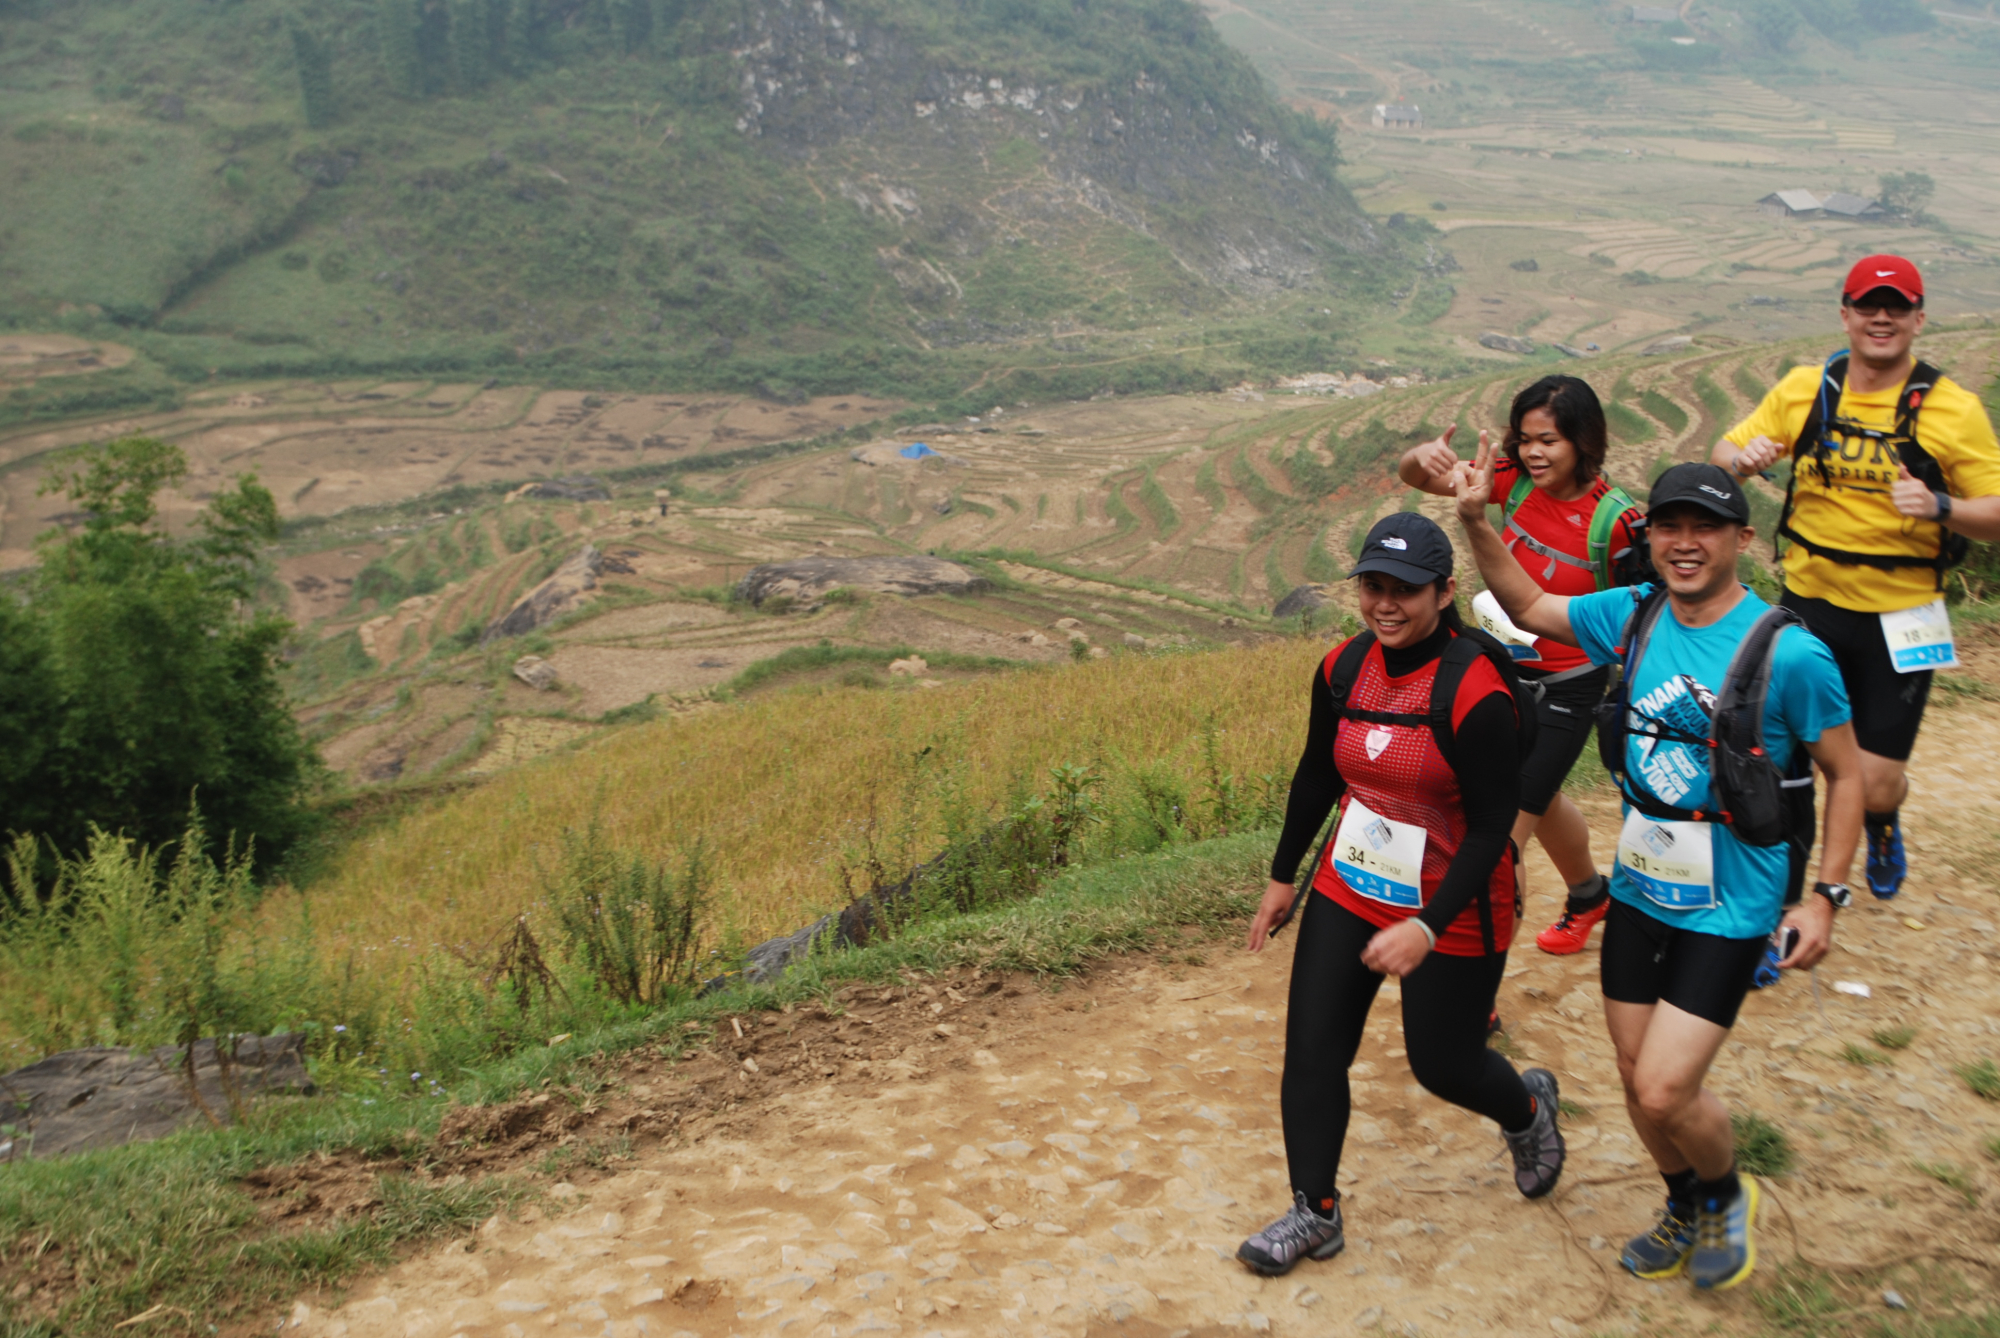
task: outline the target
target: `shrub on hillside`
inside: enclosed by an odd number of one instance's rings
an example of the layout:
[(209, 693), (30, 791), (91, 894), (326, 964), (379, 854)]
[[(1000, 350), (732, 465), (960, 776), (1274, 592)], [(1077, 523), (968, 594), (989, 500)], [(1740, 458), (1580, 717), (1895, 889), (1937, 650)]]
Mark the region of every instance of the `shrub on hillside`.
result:
[(81, 522), (40, 537), (40, 567), (27, 584), (27, 601), (0, 600), (0, 810), (10, 831), (38, 833), (53, 851), (72, 856), (89, 846), (98, 828), (156, 847), (181, 837), (190, 804), (198, 793), (212, 843), (253, 851), (260, 864), (276, 859), (303, 829), (303, 791), (316, 764), (288, 709), (279, 677), (280, 650), (290, 624), (251, 603), (260, 580), (258, 548), (277, 534), (276, 503), (252, 475), (241, 477), (198, 515), (190, 537), (172, 537), (157, 522), (156, 494), (187, 474), (181, 451), (155, 439), (129, 438), (87, 449), (51, 471), (43, 490), (63, 492), (75, 505)]

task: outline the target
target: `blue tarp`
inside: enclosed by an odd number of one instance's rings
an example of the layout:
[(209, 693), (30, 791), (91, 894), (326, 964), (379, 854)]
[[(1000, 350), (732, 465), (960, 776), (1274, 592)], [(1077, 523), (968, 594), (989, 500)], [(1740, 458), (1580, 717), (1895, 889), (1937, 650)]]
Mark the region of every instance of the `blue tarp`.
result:
[(904, 448), (898, 453), (904, 458), (911, 459), (920, 459), (936, 455), (936, 453), (924, 443), (918, 442)]

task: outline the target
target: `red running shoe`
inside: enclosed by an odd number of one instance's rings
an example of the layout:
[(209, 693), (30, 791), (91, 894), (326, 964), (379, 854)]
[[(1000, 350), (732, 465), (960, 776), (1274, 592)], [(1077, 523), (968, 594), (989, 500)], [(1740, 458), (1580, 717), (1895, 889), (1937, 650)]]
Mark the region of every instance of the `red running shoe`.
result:
[(1536, 942), (1540, 949), (1553, 955), (1571, 955), (1584, 950), (1592, 929), (1607, 915), (1610, 900), (1608, 896), (1594, 907), (1584, 912), (1573, 912), (1566, 908), (1556, 923), (1538, 934)]

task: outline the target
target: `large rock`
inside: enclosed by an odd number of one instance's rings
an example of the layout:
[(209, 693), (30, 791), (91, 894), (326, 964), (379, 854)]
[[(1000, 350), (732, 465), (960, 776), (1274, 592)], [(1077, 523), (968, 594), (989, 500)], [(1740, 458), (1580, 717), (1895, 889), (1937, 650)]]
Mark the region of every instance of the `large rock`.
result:
[(1273, 610), (1272, 618), (1281, 620), (1327, 607), (1331, 602), (1328, 587), (1318, 583), (1310, 583), (1296, 587), (1280, 600)]
[(0, 1122), (26, 1128), (30, 1136), (24, 1147), (10, 1148), (0, 1159), (11, 1156), (47, 1157), (156, 1139), (189, 1125), (231, 1122), (236, 1107), (257, 1093), (288, 1092), (311, 1095), (315, 1090), (302, 1061), (303, 1034), (237, 1038), (227, 1064), (219, 1063), (214, 1040), (201, 1040), (193, 1048), (193, 1085), (186, 1070), (187, 1052), (173, 1045), (138, 1052), (122, 1047), (94, 1047), (64, 1052), (0, 1076)]
[(738, 597), (760, 606), (769, 599), (782, 597), (801, 602), (813, 601), (836, 588), (909, 596), (927, 594), (965, 594), (988, 588), (989, 582), (977, 573), (949, 561), (927, 556), (885, 557), (831, 558), (811, 557), (754, 567), (738, 584)]
[(1685, 335), (1677, 335), (1660, 339), (1646, 346), (1641, 352), (1641, 356), (1657, 356), (1685, 351), (1693, 345), (1693, 337)]
[(595, 546), (587, 546), (569, 559), (552, 575), (525, 595), (504, 615), (490, 624), (481, 637), (482, 646), (499, 638), (523, 635), (579, 607), (596, 585), (598, 576), (605, 568), (605, 558)]
[(1521, 337), (1493, 332), (1488, 332), (1481, 335), (1478, 341), (1481, 346), (1494, 350), (1526, 355), (1534, 353), (1537, 346), (1531, 341)]

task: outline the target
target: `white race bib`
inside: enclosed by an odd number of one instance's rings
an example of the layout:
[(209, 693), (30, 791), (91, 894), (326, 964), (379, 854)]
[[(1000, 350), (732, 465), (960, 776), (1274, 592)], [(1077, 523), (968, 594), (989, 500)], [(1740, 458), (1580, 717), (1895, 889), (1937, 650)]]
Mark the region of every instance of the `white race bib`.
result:
[(1350, 799), (1336, 834), (1330, 854), (1334, 868), (1348, 888), (1361, 896), (1403, 908), (1421, 909), (1423, 902), (1421, 880), (1422, 862), (1428, 834), (1424, 827), (1394, 821), (1378, 815), (1357, 799)]
[(1899, 673), (1959, 667), (1949, 617), (1944, 600), (1941, 596), (1929, 604), (1880, 614), (1881, 625), (1894, 668)]
[(1472, 607), (1475, 617), (1483, 629), (1506, 646), (1511, 657), (1516, 660), (1530, 660), (1539, 658), (1534, 638), (1513, 624), (1491, 591), (1486, 589), (1473, 598)]
[(1713, 873), (1711, 824), (1703, 822), (1678, 822), (1653, 820), (1635, 809), (1628, 812), (1618, 842), (1616, 859), (1636, 888), (1651, 901), (1671, 910), (1692, 910), (1712, 908), (1718, 904)]

